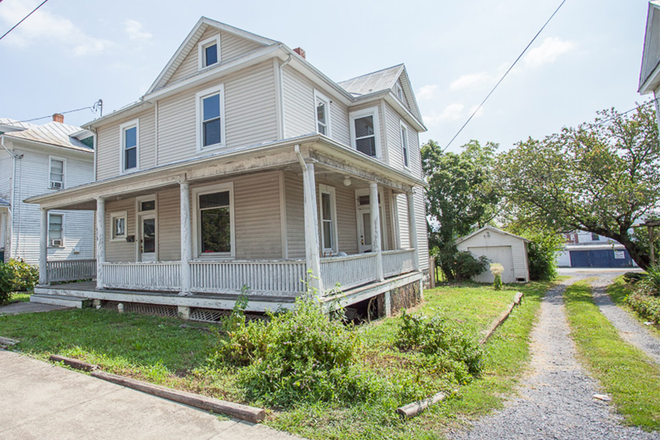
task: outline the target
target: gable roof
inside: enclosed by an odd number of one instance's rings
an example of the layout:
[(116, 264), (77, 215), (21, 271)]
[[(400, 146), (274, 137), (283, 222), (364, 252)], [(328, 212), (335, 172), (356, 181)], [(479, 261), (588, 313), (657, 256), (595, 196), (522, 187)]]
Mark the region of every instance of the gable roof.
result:
[(510, 233), (494, 227), (487, 224), (486, 226), (464, 237), (460, 238), (456, 240), (456, 245), (463, 242), (485, 231), (490, 231), (495, 233), (512, 237), (518, 239), (522, 240), (528, 243), (530, 242), (530, 240)]
[(149, 88), (145, 94), (145, 96), (157, 89), (165, 86), (169, 80), (192, 50), (196, 49), (196, 44), (205, 31), (210, 27), (241, 37), (262, 45), (267, 46), (278, 43), (278, 42), (226, 24), (206, 17), (202, 16), (185, 39), (162, 71), (154, 82)]
[(656, 89), (660, 83), (659, 72), (660, 74), (660, 1), (654, 0), (649, 2), (646, 27), (645, 37), (639, 83), (639, 93), (644, 94), (650, 93)]
[(2, 136), (18, 140), (23, 140), (41, 143), (89, 153), (93, 153), (93, 149), (89, 147), (73, 136), (80, 135), (81, 127), (55, 122), (50, 122), (43, 125), (35, 125), (28, 129), (21, 131), (6, 133)]
[(36, 126), (30, 123), (18, 121), (13, 119), (7, 118), (0, 118), (0, 131), (18, 131), (28, 129)]

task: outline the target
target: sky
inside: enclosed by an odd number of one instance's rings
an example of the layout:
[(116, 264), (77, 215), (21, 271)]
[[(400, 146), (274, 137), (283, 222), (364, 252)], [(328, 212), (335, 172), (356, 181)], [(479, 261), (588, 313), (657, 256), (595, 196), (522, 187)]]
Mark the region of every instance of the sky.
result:
[[(422, 143), (431, 139), (445, 147), (499, 79), (558, 6), (562, 0), (389, 1), (336, 0), (332, 2), (188, 0), (184, 2), (167, 0), (50, 0), (0, 42), (0, 117), (25, 120), (90, 106), (102, 98), (105, 115), (141, 98), (202, 15), (307, 51), (307, 60), (336, 82), (405, 62), (428, 131), (419, 135)], [(568, 0), (467, 127), (448, 148), (453, 152), (472, 139), (499, 143), (502, 151), (529, 137), (539, 138), (596, 118), (596, 111), (614, 107), (622, 112), (652, 98), (637, 94), (648, 0)], [(0, 0), (0, 35), (7, 31), (43, 0)], [(65, 123), (79, 126), (99, 116), (87, 109), (65, 115)]]

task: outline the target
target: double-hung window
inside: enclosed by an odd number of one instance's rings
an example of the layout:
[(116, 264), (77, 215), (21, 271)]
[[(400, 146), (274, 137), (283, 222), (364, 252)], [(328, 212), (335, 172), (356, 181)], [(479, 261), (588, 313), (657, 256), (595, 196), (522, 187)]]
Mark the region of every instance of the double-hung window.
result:
[(65, 161), (62, 159), (57, 159), (51, 157), (49, 163), (50, 161), (49, 184), (49, 188), (58, 190), (64, 188), (64, 177)]
[(380, 133), (378, 108), (375, 107), (355, 112), (350, 114), (350, 124), (352, 143), (355, 149), (371, 157), (380, 157)]
[(194, 190), (194, 197), (197, 232), (197, 254), (201, 256), (208, 255), (229, 257), (234, 255), (234, 239), (233, 202), (233, 186), (229, 184), (222, 184), (211, 187), (201, 188)]
[(198, 142), (198, 150), (200, 151), (209, 148), (215, 148), (225, 146), (224, 117), (224, 87), (221, 85), (198, 93), (197, 94)]
[(111, 234), (111, 240), (116, 241), (122, 241), (126, 239), (127, 233), (126, 231), (127, 227), (127, 214), (125, 211), (118, 213), (111, 213), (111, 225), (112, 229)]
[(401, 121), (400, 127), (403, 162), (404, 165), (407, 169), (409, 166), (409, 157), (408, 134), (408, 130), (405, 124)]
[(319, 185), (320, 199), (321, 238), (322, 244), (322, 250), (325, 255), (329, 254), (338, 253), (338, 248), (337, 244), (336, 203), (335, 188), (324, 185)]
[(64, 229), (63, 231), (64, 216), (63, 214), (49, 213), (48, 218), (48, 240), (49, 246), (54, 247), (63, 247), (63, 241)]
[(198, 66), (199, 70), (218, 63), (220, 60), (220, 34), (217, 35), (203, 41), (198, 44), (198, 59), (199, 61)]
[(330, 131), (330, 100), (325, 96), (316, 90), (314, 93), (316, 116), (317, 132), (327, 136), (331, 136)]
[(139, 166), (139, 120), (134, 120), (120, 125), (121, 147), (121, 168), (122, 172), (128, 172), (137, 170)]

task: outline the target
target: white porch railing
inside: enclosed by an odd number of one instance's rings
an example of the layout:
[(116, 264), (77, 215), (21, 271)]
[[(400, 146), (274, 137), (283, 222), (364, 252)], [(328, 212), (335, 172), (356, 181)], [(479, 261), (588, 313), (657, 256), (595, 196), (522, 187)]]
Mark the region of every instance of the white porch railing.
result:
[(339, 257), (321, 258), (321, 276), (325, 290), (331, 290), (338, 282), (342, 290), (350, 289), (354, 287), (378, 280), (376, 263), (377, 254), (373, 253), (362, 254)]
[(382, 255), (383, 261), (383, 269), (384, 277), (389, 277), (410, 272), (414, 270), (414, 249), (408, 249), (404, 250), (383, 251)]
[(103, 263), (103, 287), (108, 288), (136, 290), (177, 291), (180, 289), (180, 263), (177, 261), (173, 262), (143, 262)]
[(48, 282), (57, 282), (72, 281), (90, 279), (96, 277), (96, 259), (80, 259), (78, 260), (72, 260), (50, 261), (47, 262), (47, 278)]
[(251, 293), (263, 295), (288, 296), (295, 296), (305, 290), (304, 280), (306, 279), (306, 262), (301, 260), (281, 260), (209, 261), (195, 260), (190, 262), (191, 270), (191, 291), (205, 293), (224, 293), (237, 294), (245, 284)]

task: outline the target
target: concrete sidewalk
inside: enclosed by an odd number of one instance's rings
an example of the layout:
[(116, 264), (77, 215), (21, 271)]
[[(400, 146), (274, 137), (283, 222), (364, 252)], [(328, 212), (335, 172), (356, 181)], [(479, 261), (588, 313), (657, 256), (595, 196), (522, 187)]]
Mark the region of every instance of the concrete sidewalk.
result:
[(57, 310), (66, 310), (67, 307), (55, 305), (37, 303), (27, 302), (16, 302), (14, 303), (0, 307), (0, 315), (13, 315), (26, 313), (30, 313), (47, 312)]
[(253, 439), (292, 440), (301, 439), (260, 425), (233, 420), (220, 421), (215, 415), (116, 385), (15, 353), (0, 350), (0, 436), (3, 440), (14, 439), (140, 439), (197, 439), (232, 440)]

